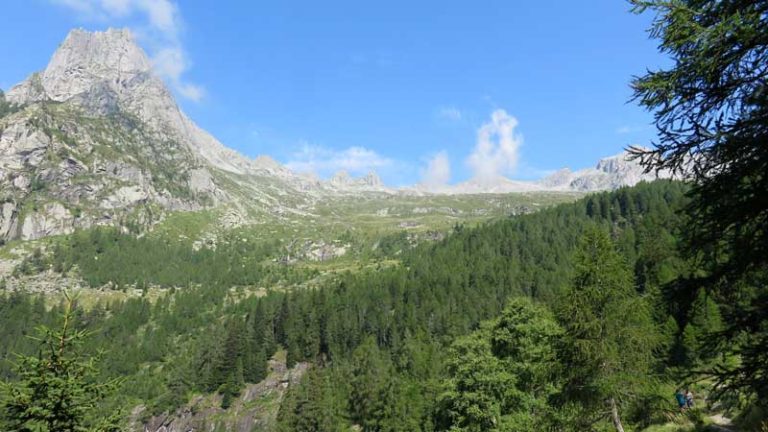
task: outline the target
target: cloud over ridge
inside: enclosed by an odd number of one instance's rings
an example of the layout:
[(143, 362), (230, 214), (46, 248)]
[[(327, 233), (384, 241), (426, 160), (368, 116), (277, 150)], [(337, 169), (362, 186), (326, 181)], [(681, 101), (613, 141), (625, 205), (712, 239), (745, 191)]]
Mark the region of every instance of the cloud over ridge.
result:
[(513, 174), (518, 164), (520, 147), (523, 142), (522, 136), (514, 131), (518, 124), (518, 120), (502, 109), (497, 109), (491, 115), (491, 119), (478, 129), (475, 147), (465, 162), (472, 171), (473, 178), (482, 179), (491, 179), (497, 176)]
[(449, 183), (451, 176), (451, 172), (450, 161), (446, 152), (444, 151), (440, 151), (429, 160), (426, 167), (421, 170), (421, 185), (422, 185), (428, 188), (434, 188), (444, 186)]

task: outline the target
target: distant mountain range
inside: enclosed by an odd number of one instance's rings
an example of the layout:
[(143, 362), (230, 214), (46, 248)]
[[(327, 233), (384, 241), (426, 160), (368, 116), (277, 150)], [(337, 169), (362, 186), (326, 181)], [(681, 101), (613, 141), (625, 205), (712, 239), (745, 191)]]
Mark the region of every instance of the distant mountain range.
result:
[(527, 192), (588, 192), (610, 190), (625, 186), (631, 186), (643, 181), (652, 181), (659, 178), (670, 178), (671, 174), (666, 172), (654, 173), (645, 173), (643, 168), (638, 161), (631, 158), (629, 152), (623, 152), (616, 155), (601, 159), (594, 168), (588, 168), (577, 171), (573, 171), (568, 168), (561, 169), (542, 179), (534, 181), (524, 181), (512, 180), (502, 176), (495, 176), (487, 178), (478, 177), (465, 182), (454, 185), (440, 186), (416, 186), (415, 190), (446, 194), (516, 193)]
[(610, 189), (656, 178), (622, 154), (601, 160), (595, 168), (573, 172), (565, 168), (539, 181), (523, 182), (500, 177), (477, 179), (451, 186), (427, 188), (422, 186), (400, 189), (387, 188), (374, 171), (359, 179), (341, 171), (328, 180), (293, 172), (266, 155), (252, 160), (221, 144), (182, 112), (164, 83), (152, 70), (151, 62), (127, 29), (96, 32), (73, 29), (55, 52), (44, 71), (35, 73), (0, 97), (0, 103), (10, 108), (0, 113), (0, 239), (33, 239), (96, 225), (117, 225), (127, 229), (142, 229), (172, 211), (189, 211), (231, 204), (244, 214), (281, 216), (290, 213), (306, 213), (323, 197), (386, 194), (469, 194), (556, 191), (593, 191)]

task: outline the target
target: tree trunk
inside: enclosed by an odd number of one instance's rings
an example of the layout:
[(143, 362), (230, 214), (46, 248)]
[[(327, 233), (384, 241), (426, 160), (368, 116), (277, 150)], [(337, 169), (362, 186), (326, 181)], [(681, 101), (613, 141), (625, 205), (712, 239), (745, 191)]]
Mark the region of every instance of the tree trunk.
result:
[(611, 418), (615, 428), (616, 428), (617, 432), (625, 432), (621, 422), (617, 406), (615, 399), (612, 396), (609, 400), (609, 402), (611, 413)]

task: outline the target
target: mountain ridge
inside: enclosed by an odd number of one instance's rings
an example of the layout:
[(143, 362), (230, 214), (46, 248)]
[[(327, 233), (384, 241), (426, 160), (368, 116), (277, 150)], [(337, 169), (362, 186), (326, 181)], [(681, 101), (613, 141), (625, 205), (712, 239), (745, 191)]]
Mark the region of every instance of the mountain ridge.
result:
[(234, 207), (247, 218), (284, 218), (290, 215), (311, 215), (319, 202), (334, 199), (375, 199), (382, 194), (427, 195), (499, 194), (523, 192), (580, 192), (610, 189), (651, 179), (638, 164), (619, 155), (601, 160), (595, 168), (573, 172), (564, 171), (539, 181), (515, 181), (500, 176), (490, 179), (473, 179), (453, 186), (392, 188), (386, 186), (374, 171), (356, 179), (343, 172), (327, 180), (295, 172), (265, 154), (252, 160), (228, 147), (193, 122), (180, 108), (162, 79), (152, 70), (152, 62), (128, 29), (111, 29), (96, 33), (77, 28), (71, 31), (53, 54), (46, 68), (9, 89), (2, 102), (14, 107), (0, 118), (0, 239), (33, 239), (97, 225), (117, 225), (128, 231), (141, 231), (174, 211), (193, 211), (225, 205)]

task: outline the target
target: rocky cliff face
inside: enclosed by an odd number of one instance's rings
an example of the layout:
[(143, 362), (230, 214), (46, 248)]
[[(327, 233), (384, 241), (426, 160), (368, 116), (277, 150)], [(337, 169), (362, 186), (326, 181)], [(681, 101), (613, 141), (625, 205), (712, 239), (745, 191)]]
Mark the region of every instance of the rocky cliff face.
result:
[(112, 115), (124, 112), (132, 114), (146, 127), (159, 137), (172, 139), (189, 148), (195, 156), (218, 168), (240, 173), (247, 169), (250, 163), (247, 159), (223, 145), (193, 123), (178, 107), (172, 95), (160, 78), (153, 73), (150, 61), (143, 50), (136, 44), (130, 31), (123, 29), (110, 29), (104, 32), (90, 32), (78, 29), (71, 32), (53, 55), (46, 69), (11, 89), (7, 95), (8, 102), (19, 104), (48, 101), (59, 102), (69, 102), (82, 108), (91, 115)]
[(4, 98), (17, 109), (0, 117), (0, 239), (34, 239), (96, 224), (121, 225), (128, 229), (150, 224), (166, 210), (191, 210), (213, 205), (228, 197), (217, 185), (212, 169), (219, 167), (237, 171), (238, 159), (229, 156), (229, 151), (199, 129), (179, 110), (162, 81), (153, 74), (147, 55), (135, 44), (128, 30), (109, 30), (99, 34), (74, 29), (51, 58), (47, 67), (11, 89)]
[(245, 432), (275, 430), (277, 416), (280, 404), (290, 386), (298, 384), (310, 366), (306, 363), (299, 363), (289, 370), (286, 366), (283, 352), (269, 361), (269, 376), (260, 383), (248, 385), (227, 411), (221, 408), (221, 396), (216, 394), (207, 397), (199, 396), (193, 399), (188, 405), (173, 412), (151, 417), (143, 421), (140, 420), (144, 411), (144, 407), (139, 407), (132, 413), (129, 430), (137, 432), (178, 432), (223, 430), (237, 432)]

